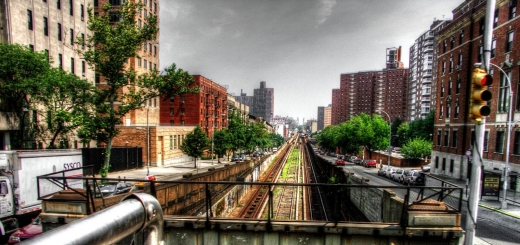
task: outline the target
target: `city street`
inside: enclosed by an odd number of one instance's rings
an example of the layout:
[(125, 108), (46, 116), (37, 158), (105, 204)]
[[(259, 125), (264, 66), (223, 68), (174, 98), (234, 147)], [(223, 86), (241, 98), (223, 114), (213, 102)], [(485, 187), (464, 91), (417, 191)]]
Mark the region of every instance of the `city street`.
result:
[[(478, 212), (476, 236), (479, 239), (477, 244), (491, 244), (510, 245), (517, 244), (520, 239), (520, 232), (517, 227), (520, 227), (520, 219), (505, 214), (482, 206), (485, 205), (490, 207), (494, 204), (499, 208), (499, 204), (495, 197), (494, 201), (485, 199), (481, 201)], [(348, 162), (342, 168), (357, 175), (369, 179), (369, 185), (400, 186), (401, 184), (381, 176), (378, 176), (378, 168), (367, 168)], [(462, 211), (462, 216), (461, 220), (463, 229), (465, 227), (467, 216), (467, 202), (463, 200)], [(321, 157), (332, 163), (336, 160), (336, 158), (322, 155)], [(520, 207), (513, 204), (509, 204), (509, 209), (519, 211)], [(395, 192), (402, 197), (403, 193)], [(435, 177), (441, 178), (439, 175)]]

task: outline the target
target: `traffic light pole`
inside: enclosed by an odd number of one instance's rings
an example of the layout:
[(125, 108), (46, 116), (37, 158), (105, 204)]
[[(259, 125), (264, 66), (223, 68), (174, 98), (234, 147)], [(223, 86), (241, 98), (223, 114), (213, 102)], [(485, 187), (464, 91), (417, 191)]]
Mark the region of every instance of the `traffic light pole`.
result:
[[(471, 172), (470, 188), (471, 192), (469, 196), (468, 205), (468, 209), (469, 215), (467, 215), (466, 228), (466, 239), (465, 244), (469, 245), (473, 245), (475, 236), (478, 210), (478, 204), (481, 187), (480, 183), (481, 177), (482, 156), (483, 148), (485, 124), (485, 116), (481, 121), (476, 123), (475, 128), (475, 143), (472, 147), (473, 162)], [(485, 25), (483, 37), (484, 41), (483, 46), (483, 59), (482, 68), (489, 72), (491, 52), (491, 44), (493, 28), (494, 13), (496, 0), (487, 0), (486, 5)], [(470, 102), (470, 110), (472, 105)]]

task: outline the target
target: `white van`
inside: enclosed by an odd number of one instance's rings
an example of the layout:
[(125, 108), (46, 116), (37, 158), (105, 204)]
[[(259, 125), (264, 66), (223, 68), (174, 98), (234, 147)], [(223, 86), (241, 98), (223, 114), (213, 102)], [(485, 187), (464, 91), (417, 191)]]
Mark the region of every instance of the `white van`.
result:
[(272, 152), (273, 150), (273, 152), (277, 152), (277, 148), (275, 148), (277, 147), (273, 148)]

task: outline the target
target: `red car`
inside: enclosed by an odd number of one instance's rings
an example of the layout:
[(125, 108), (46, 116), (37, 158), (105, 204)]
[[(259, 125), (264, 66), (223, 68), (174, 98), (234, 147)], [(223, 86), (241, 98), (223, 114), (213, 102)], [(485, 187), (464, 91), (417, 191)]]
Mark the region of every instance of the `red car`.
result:
[(345, 165), (346, 162), (345, 161), (343, 158), (338, 158), (335, 163), (337, 165)]
[(9, 237), (8, 244), (17, 244), (23, 241), (37, 236), (41, 234), (42, 234), (42, 226), (40, 217), (38, 215), (38, 217), (34, 219), (32, 223), (23, 227), (16, 231)]
[(376, 168), (377, 163), (376, 160), (367, 160), (365, 164), (365, 167), (369, 168), (374, 167), (372, 168)]

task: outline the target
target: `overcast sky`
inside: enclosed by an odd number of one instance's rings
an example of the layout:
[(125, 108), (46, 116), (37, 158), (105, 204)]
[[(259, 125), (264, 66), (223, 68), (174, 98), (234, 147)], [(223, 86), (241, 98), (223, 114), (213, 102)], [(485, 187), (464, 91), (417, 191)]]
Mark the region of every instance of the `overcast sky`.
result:
[(302, 119), (317, 118), (317, 107), (331, 104), (332, 88), (339, 88), (340, 74), (368, 70), (379, 70), (385, 67), (385, 56), (386, 48), (402, 46), (403, 63), (408, 67), (409, 48), (418, 37), (429, 28), (434, 19), (452, 19), (451, 11), (464, 0), (209, 0), (169, 0), (160, 2), (160, 56), (162, 68), (174, 64), (194, 75), (201, 75), (223, 86), (228, 86), (228, 93), (239, 95), (241, 89), (248, 95), (253, 95), (253, 89), (258, 88), (261, 81), (266, 81), (267, 87), (274, 88), (275, 103), (274, 114)]

